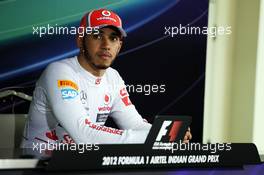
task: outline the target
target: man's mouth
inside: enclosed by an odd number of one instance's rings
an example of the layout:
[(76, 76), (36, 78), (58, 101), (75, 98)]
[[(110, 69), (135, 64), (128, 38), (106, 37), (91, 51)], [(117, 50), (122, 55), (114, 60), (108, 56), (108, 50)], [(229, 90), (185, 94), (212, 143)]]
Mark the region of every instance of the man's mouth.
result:
[(98, 53), (98, 56), (103, 59), (108, 60), (106, 59), (111, 59), (112, 57), (112, 55), (108, 52), (102, 52)]

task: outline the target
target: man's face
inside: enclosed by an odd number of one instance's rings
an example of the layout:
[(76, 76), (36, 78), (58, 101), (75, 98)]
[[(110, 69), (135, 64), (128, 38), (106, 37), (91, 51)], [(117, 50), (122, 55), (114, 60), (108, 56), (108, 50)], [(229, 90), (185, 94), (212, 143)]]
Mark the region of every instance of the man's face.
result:
[(84, 39), (83, 37), (83, 42), (84, 56), (87, 61), (93, 68), (98, 69), (105, 69), (111, 66), (112, 63), (115, 59), (120, 50), (122, 43), (120, 36), (118, 32), (110, 28), (106, 27), (99, 30), (99, 34), (93, 34), (87, 35)]

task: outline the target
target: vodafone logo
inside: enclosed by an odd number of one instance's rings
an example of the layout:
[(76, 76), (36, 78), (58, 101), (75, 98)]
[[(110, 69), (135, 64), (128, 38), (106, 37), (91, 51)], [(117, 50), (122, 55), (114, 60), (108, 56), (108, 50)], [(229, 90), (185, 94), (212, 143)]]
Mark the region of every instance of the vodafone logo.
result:
[(105, 94), (104, 99), (104, 104), (106, 105), (110, 104), (111, 100), (111, 98), (110, 94)]
[(111, 14), (112, 13), (106, 10), (103, 10), (102, 13), (103, 16), (109, 17)]

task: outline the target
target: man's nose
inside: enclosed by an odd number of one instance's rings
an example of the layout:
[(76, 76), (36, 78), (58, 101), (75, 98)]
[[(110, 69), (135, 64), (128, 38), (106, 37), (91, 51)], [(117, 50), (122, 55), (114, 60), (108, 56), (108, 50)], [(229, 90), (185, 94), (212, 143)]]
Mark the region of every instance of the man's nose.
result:
[(109, 50), (110, 48), (110, 40), (108, 38), (104, 37), (102, 39), (101, 48), (104, 49)]

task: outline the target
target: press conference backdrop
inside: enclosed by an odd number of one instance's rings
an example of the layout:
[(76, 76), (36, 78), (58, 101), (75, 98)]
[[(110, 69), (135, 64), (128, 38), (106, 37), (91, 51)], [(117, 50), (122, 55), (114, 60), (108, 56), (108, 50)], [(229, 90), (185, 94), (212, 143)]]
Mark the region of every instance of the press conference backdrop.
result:
[[(122, 1), (118, 0), (92, 1), (77, 0), (73, 1), (48, 0), (44, 1), (34, 0), (15, 1), (11, 0), (0, 1), (0, 61), (0, 91), (11, 89), (32, 95), (35, 84), (41, 73), (49, 63), (77, 55), (76, 36), (69, 34), (46, 35), (40, 36), (33, 32), (33, 28), (44, 26), (55, 26), (78, 27), (80, 19), (84, 13), (93, 9), (104, 8), (114, 10), (122, 17), (124, 27), (128, 34), (120, 54), (112, 66), (117, 69), (129, 87), (130, 97), (140, 114), (152, 123), (156, 114), (189, 115), (193, 117), (192, 125), (193, 141), (202, 141), (203, 108), (205, 60), (206, 54), (206, 35), (191, 34), (187, 35), (172, 35), (172, 28), (182, 26), (194, 26), (202, 28), (207, 26), (208, 0), (144, 0)], [(17, 97), (11, 96), (0, 99), (0, 113), (27, 113), (29, 106), (29, 102)]]

